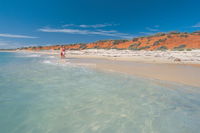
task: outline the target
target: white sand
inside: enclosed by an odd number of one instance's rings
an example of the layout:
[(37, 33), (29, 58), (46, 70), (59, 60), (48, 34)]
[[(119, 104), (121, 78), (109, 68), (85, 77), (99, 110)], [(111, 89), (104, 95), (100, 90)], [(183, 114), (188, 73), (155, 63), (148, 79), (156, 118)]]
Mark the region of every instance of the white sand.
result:
[[(98, 58), (106, 58), (114, 60), (124, 60), (131, 61), (144, 62), (163, 63), (168, 63), (195, 64), (200, 64), (200, 50), (186, 51), (140, 51), (122, 50), (118, 50), (112, 49), (114, 50), (92, 49), (87, 49), (89, 50), (73, 51), (66, 51), (66, 55), (68, 56), (75, 57), (82, 57), (87, 58), (85, 57), (93, 58), (91, 57)], [(180, 62), (175, 60), (179, 60), (180, 58)]]
[[(119, 50), (113, 49), (109, 50), (101, 49), (88, 49), (86, 50), (70, 50), (66, 51), (66, 56), (69, 57), (89, 58), (103, 58), (115, 60), (122, 60), (131, 61), (142, 62), (161, 63), (168, 63), (190, 64), (200, 64), (200, 50), (184, 51), (141, 51), (123, 50)], [(59, 55), (59, 51), (45, 50), (47, 51), (28, 51), (31, 52), (35, 52), (47, 54), (55, 54)], [(177, 59), (181, 61), (176, 61)]]
[[(183, 84), (200, 87), (200, 50), (186, 51), (141, 51), (119, 50), (100, 50), (88, 49), (90, 50), (72, 51), (66, 51), (66, 57), (69, 62), (88, 67), (90, 67), (101, 70), (110, 70), (123, 73), (140, 76), (150, 78), (162, 80), (171, 81)], [(59, 51), (37, 51), (37, 52), (47, 54), (54, 54), (59, 56)], [(182, 61), (173, 61), (177, 58)], [(28, 51), (30, 52), (34, 52), (36, 51)]]

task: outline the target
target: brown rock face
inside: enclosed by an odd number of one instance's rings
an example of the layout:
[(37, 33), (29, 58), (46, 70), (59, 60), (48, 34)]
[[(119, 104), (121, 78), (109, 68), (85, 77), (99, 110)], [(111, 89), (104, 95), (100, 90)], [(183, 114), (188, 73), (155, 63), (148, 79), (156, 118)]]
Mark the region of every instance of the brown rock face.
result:
[[(91, 43), (85, 44), (80, 44), (82, 43), (77, 44), (65, 45), (63, 46), (67, 49), (75, 50), (90, 49), (94, 48), (95, 49), (120, 49), (139, 50), (181, 50), (188, 49), (186, 50), (195, 49), (199, 49), (200, 47), (200, 32), (195, 32), (193, 33), (158, 33), (154, 35), (145, 37), (141, 37), (135, 38), (131, 40), (103, 40)], [(56, 45), (52, 46), (42, 46), (25, 48), (22, 49), (33, 50), (49, 50), (53, 49), (56, 50), (60, 48), (60, 46), (59, 45)]]

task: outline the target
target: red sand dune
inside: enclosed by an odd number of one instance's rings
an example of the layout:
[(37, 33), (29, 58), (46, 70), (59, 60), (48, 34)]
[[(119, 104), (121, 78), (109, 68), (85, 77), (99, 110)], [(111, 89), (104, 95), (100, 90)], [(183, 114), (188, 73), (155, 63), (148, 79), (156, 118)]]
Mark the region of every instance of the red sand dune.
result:
[[(110, 48), (121, 49), (140, 50), (164, 50), (169, 49), (167, 50), (180, 49), (199, 49), (200, 47), (200, 32), (186, 33), (182, 33), (173, 32), (169, 33), (158, 33), (154, 35), (145, 37), (141, 37), (135, 38), (131, 40), (101, 40), (96, 42), (85, 44), (77, 44), (65, 45), (63, 46), (67, 49), (78, 50), (95, 48), (102, 49), (112, 49)], [(43, 46), (31, 47), (23, 48), (21, 49), (34, 50), (48, 50), (52, 49), (56, 50), (60, 48), (60, 46), (59, 45), (56, 45), (52, 46)]]

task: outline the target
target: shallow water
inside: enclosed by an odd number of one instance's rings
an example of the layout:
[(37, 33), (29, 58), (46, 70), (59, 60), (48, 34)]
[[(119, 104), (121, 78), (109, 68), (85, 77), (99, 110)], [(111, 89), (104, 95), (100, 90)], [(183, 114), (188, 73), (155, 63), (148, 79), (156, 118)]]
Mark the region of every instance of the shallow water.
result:
[(93, 132), (104, 133), (189, 133), (197, 133), (200, 129), (200, 88), (155, 80), (147, 79), (109, 72), (102, 72), (75, 65), (71, 63), (59, 60), (55, 56), (23, 53), (0, 53), (0, 132), (3, 133), (89, 133)]

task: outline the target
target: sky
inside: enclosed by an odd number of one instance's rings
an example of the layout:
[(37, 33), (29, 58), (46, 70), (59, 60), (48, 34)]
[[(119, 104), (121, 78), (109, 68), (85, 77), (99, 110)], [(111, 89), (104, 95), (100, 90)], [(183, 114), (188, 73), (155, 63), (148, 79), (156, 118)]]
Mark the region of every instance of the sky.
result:
[(98, 40), (117, 39), (131, 39), (135, 37), (150, 35), (159, 32), (167, 32), (171, 31), (190, 32), (200, 30), (200, 7), (199, 9), (200, 1), (198, 0), (0, 0), (0, 48), (14, 48), (26, 46), (52, 45), (57, 44), (86, 43), (93, 42)]

